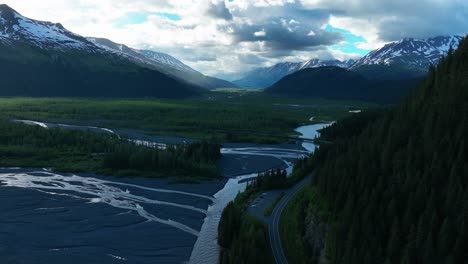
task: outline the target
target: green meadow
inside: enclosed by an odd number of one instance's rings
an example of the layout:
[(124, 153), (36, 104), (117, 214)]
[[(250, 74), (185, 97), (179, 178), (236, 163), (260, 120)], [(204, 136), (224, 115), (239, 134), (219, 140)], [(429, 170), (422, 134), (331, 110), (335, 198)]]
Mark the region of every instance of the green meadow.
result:
[(46, 122), (96, 126), (109, 128), (134, 129), (141, 130), (151, 135), (174, 136), (228, 142), (278, 143), (286, 141), (284, 137), (293, 134), (296, 127), (308, 124), (332, 121), (350, 115), (349, 110), (373, 108), (377, 106), (370, 103), (347, 101), (335, 101), (316, 99), (287, 98), (269, 96), (259, 92), (253, 92), (240, 89), (232, 90), (224, 89), (220, 91), (208, 93), (200, 97), (182, 100), (157, 99), (149, 98), (125, 99), (83, 98), (0, 98), (0, 119), (6, 120), (17, 119), (25, 119)]

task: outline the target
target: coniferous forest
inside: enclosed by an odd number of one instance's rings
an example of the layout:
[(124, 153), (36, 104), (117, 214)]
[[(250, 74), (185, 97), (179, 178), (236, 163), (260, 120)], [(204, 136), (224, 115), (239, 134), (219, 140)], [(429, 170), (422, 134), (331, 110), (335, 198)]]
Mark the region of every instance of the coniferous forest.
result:
[(102, 134), (89, 132), (54, 128), (55, 129), (46, 129), (39, 127), (13, 123), (9, 121), (0, 120), (0, 166), (39, 167), (50, 167), (60, 171), (83, 172), (95, 172), (112, 175), (140, 175), (154, 177), (176, 176), (185, 181), (193, 181), (216, 178), (220, 177), (220, 171), (218, 167), (218, 162), (221, 157), (220, 148), (221, 146), (215, 143), (203, 142), (198, 142), (182, 145), (169, 145), (164, 149), (146, 146), (137, 145), (115, 135)]
[(328, 223), (325, 254), (330, 263), (468, 263), (468, 61), (468, 39), (464, 38), (457, 51), (451, 50), (438, 66), (430, 68), (428, 76), (402, 104), (393, 111), (362, 114), (340, 122), (322, 132), (322, 137), (335, 143), (321, 146), (311, 158), (300, 164), (302, 169), (314, 170), (313, 184), (327, 203), (333, 220)]

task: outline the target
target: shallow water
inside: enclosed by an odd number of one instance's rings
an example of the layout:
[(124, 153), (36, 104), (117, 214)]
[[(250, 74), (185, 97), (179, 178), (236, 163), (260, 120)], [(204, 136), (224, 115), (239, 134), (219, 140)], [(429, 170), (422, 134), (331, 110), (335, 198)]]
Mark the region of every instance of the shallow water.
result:
[[(223, 189), (218, 192), (215, 196), (216, 199), (213, 204), (209, 207), (207, 216), (201, 230), (191, 255), (190, 262), (194, 264), (203, 263), (218, 263), (220, 249), (217, 243), (217, 229), (221, 216), (223, 210), (229, 202), (233, 200), (238, 193), (244, 191), (247, 183), (242, 181), (242, 179), (251, 178), (256, 176), (256, 174), (250, 174), (231, 179), (227, 182)], [(312, 152), (315, 150), (315, 145), (310, 146), (309, 143), (303, 143), (303, 147), (308, 151), (289, 150), (267, 147), (269, 148), (236, 148), (224, 149), (222, 153), (228, 153), (239, 152), (244, 155), (260, 155), (273, 156), (287, 162), (287, 170), (290, 174), (294, 163), (286, 161), (286, 158), (291, 159), (296, 159)], [(318, 130), (328, 125), (323, 124), (300, 127), (296, 130), (303, 135), (301, 137), (313, 139), (318, 134)]]
[(189, 186), (170, 185), (160, 180), (139, 178), (133, 180), (128, 178), (100, 177), (53, 173), (45, 170), (11, 169), (0, 169), (0, 236), (0, 254), (3, 263), (117, 263), (115, 261), (133, 263), (181, 263), (189, 259), (191, 250), (206, 216), (208, 207), (214, 200), (213, 192), (221, 187), (221, 183), (212, 183)]
[(256, 176), (253, 174), (251, 175), (241, 176), (229, 180), (226, 184), (223, 189), (213, 196), (216, 198), (215, 202), (209, 207), (208, 212), (201, 230), (193, 249), (189, 263), (218, 263), (219, 247), (217, 242), (218, 226), (223, 209), (227, 206), (227, 204), (233, 200), (238, 193), (244, 191), (247, 184), (246, 182), (238, 183), (243, 179)]
[[(189, 261), (193, 263), (217, 263), (219, 251), (217, 243), (217, 229), (222, 210), (237, 194), (245, 189), (246, 183), (241, 181), (247, 178), (255, 177), (257, 172), (280, 166), (291, 172), (294, 160), (303, 156), (314, 150), (315, 146), (309, 142), (302, 145), (283, 145), (273, 146), (246, 144), (226, 144), (222, 150), (224, 160), (233, 167), (230, 171), (234, 174), (244, 172), (244, 175), (221, 182), (207, 183), (193, 185), (181, 184), (168, 184), (167, 180), (136, 178), (101, 177), (94, 175), (57, 174), (44, 169), (40, 170), (13, 168), (0, 168), (0, 250), (0, 255), (5, 262), (35, 263), (181, 263)], [(33, 121), (26, 121), (22, 123), (44, 127), (60, 127), (70, 129), (90, 130), (103, 133), (117, 133), (112, 130), (104, 128), (50, 124)], [(324, 125), (315, 125), (298, 128), (305, 138), (313, 138)], [(135, 143), (156, 147), (163, 147), (166, 142), (153, 140), (147, 137), (143, 138), (132, 137)]]

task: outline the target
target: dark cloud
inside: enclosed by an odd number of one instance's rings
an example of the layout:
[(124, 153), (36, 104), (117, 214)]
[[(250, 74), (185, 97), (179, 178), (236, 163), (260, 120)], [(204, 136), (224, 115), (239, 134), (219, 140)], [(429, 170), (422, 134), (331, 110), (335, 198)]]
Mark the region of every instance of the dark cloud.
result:
[(393, 41), (408, 37), (417, 38), (424, 38), (449, 35), (464, 35), (468, 33), (468, 10), (464, 10), (466, 14), (457, 16), (457, 12), (451, 13), (451, 14), (432, 16), (428, 12), (427, 15), (407, 17), (402, 16), (400, 17), (394, 17), (390, 19), (382, 19), (378, 24), (379, 34), (378, 32), (379, 39), (386, 41)]
[[(263, 57), (287, 56), (296, 51), (305, 51), (323, 49), (327, 46), (336, 44), (344, 39), (343, 34), (336, 32), (329, 32), (325, 31), (321, 28), (328, 23), (332, 11), (324, 9), (307, 9), (298, 1), (292, 3), (285, 3), (284, 5), (262, 6), (250, 6), (246, 9), (232, 9), (232, 14), (236, 19), (229, 24), (220, 26), (221, 31), (228, 32), (233, 36), (236, 43), (261, 43), (262, 45), (257, 46)], [(335, 13), (343, 13), (339, 10), (334, 10)]]
[(244, 24), (230, 26), (233, 29), (232, 34), (237, 42), (263, 42), (265, 46), (274, 50), (290, 51), (299, 50), (305, 50), (320, 46), (326, 46), (335, 44), (344, 39), (343, 35), (341, 33), (325, 31), (319, 28), (313, 28), (293, 19), (289, 20), (281, 19), (276, 21), (259, 25), (252, 25)]
[(227, 7), (224, 1), (220, 1), (215, 3), (210, 2), (207, 10), (207, 14), (212, 17), (225, 20), (229, 20), (228, 21), (233, 19), (233, 16)]
[(381, 1), (355, 0), (356, 1), (342, 0), (330, 1), (324, 0), (319, 4), (314, 3), (308, 6), (310, 8), (316, 8), (318, 4), (320, 7), (331, 11), (332, 14), (339, 17), (343, 16), (356, 19), (367, 20), (370, 24), (378, 29), (378, 36), (380, 40), (387, 41), (395, 41), (405, 37), (424, 38), (442, 35), (465, 35), (468, 31), (468, 1), (456, 0), (403, 0)]

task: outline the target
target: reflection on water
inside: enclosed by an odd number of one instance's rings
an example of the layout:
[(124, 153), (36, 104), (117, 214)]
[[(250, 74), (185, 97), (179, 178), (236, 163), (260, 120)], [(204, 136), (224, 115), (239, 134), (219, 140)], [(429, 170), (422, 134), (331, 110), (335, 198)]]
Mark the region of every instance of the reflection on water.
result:
[[(329, 123), (331, 124), (318, 124), (306, 126), (303, 126), (296, 129), (296, 131), (302, 134), (301, 138), (312, 139), (313, 139), (321, 134), (317, 131), (325, 127), (329, 126), (334, 123)], [(316, 147), (316, 145), (311, 142), (304, 142), (302, 145), (306, 150), (310, 152), (310, 153), (314, 151)]]

